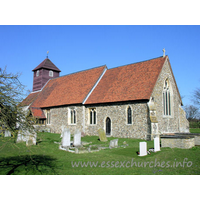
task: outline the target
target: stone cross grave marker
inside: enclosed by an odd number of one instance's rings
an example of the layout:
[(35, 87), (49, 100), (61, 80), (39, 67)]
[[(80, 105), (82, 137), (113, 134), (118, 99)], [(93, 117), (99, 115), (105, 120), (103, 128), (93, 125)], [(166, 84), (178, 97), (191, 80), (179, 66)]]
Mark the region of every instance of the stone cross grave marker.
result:
[(140, 149), (139, 152), (140, 152), (139, 156), (143, 156), (147, 155), (147, 143), (145, 142), (140, 142), (139, 145)]
[(154, 138), (154, 152), (160, 151), (160, 141), (159, 137), (155, 137), (157, 138)]
[(73, 142), (74, 146), (81, 146), (81, 132), (78, 130), (77, 129), (74, 135), (74, 144)]
[(66, 129), (63, 129), (63, 133), (62, 136), (63, 134), (62, 141), (62, 147), (65, 147), (63, 148), (71, 146), (70, 145), (71, 134), (68, 128), (64, 128)]
[(100, 141), (106, 142), (107, 140), (105, 132), (103, 129), (99, 129), (98, 132)]

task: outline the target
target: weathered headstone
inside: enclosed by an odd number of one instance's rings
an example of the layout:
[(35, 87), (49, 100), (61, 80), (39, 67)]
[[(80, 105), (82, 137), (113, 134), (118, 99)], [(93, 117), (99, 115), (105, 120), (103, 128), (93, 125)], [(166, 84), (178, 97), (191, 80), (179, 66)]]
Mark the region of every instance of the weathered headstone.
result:
[(115, 139), (114, 142), (115, 147), (118, 147), (118, 139)]
[(160, 141), (159, 137), (155, 137), (157, 138), (154, 138), (154, 152), (160, 151)]
[(79, 153), (79, 151), (77, 147), (75, 149), (75, 153)]
[(60, 138), (64, 137), (63, 136), (64, 131), (65, 127), (63, 124), (61, 127), (61, 133)]
[(81, 132), (78, 130), (77, 129), (74, 135), (74, 144), (73, 142), (74, 146), (81, 146)]
[(9, 130), (5, 130), (4, 137), (11, 137), (11, 132)]
[(115, 147), (115, 143), (113, 139), (112, 141), (111, 139), (109, 147), (112, 148), (114, 148)]
[(143, 156), (147, 155), (147, 143), (145, 142), (140, 142), (139, 145), (140, 149), (139, 152), (139, 156)]
[(26, 142), (26, 146), (35, 145), (36, 145), (37, 132), (36, 134), (35, 132), (31, 134), (30, 132), (29, 135), (27, 137)]
[(100, 141), (106, 142), (107, 140), (105, 131), (103, 129), (99, 129), (98, 132)]
[(62, 147), (64, 147), (65, 148), (70, 146), (70, 142), (71, 134), (68, 128), (65, 128), (63, 131), (62, 143)]
[(110, 143), (109, 147), (112, 148), (118, 147), (118, 139), (113, 139), (115, 140), (111, 140)]
[(30, 131), (26, 129), (20, 129), (18, 132), (17, 137), (17, 141), (16, 139), (17, 144), (19, 142), (26, 142), (26, 144), (27, 146), (32, 145), (36, 145), (36, 142), (37, 134), (33, 129), (30, 133)]

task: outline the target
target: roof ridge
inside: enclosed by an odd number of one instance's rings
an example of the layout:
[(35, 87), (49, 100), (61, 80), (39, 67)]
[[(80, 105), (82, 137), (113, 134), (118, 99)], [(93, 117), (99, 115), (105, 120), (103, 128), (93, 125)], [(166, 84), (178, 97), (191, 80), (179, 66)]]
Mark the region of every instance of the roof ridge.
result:
[(105, 67), (107, 68), (106, 64), (101, 66), (90, 68), (91, 69), (87, 69), (75, 72), (61, 76), (49, 79), (49, 81), (52, 80), (60, 78), (71, 75), (79, 73), (86, 71), (92, 70), (95, 69), (102, 67), (106, 66)]
[[(163, 58), (163, 56), (161, 56), (159, 57), (154, 58), (147, 60), (141, 61), (133, 63), (123, 65), (115, 67), (108, 69), (108, 70), (117, 68), (124, 67), (130, 65), (141, 63), (146, 62), (160, 58)], [(167, 56), (168, 55), (164, 56), (167, 57)]]

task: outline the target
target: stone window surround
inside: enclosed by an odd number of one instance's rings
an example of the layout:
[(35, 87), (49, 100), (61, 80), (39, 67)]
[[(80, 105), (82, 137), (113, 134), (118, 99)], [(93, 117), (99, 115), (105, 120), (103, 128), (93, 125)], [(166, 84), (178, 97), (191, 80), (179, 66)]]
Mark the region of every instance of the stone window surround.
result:
[[(170, 81), (169, 82), (169, 77), (166, 77), (164, 80), (163, 88), (162, 93), (162, 108), (163, 118), (174, 118), (174, 97), (173, 92)], [(171, 115), (168, 115), (164, 114), (164, 102), (163, 95), (165, 91), (164, 89), (165, 85), (165, 82), (168, 81), (169, 87), (170, 97), (170, 101)]]
[[(76, 107), (69, 107), (68, 110), (68, 125), (75, 126), (73, 125), (77, 125), (77, 114)], [(75, 110), (75, 123), (71, 123), (71, 111), (73, 111), (74, 112)], [(74, 118), (74, 115), (73, 116)]]
[[(97, 108), (95, 107), (90, 107), (92, 108), (88, 108), (88, 125), (93, 126), (97, 126)], [(92, 124), (89, 122), (91, 121), (90, 118), (90, 114), (91, 110), (95, 110), (96, 114), (96, 122), (94, 125), (94, 115), (93, 113), (92, 120)]]

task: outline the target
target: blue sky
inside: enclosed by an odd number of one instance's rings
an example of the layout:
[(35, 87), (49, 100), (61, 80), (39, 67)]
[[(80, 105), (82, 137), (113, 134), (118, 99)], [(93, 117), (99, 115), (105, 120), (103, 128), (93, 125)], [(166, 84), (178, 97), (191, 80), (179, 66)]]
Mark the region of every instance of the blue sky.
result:
[(27, 86), (27, 89), (32, 90), (33, 76), (32, 70), (46, 58), (46, 52), (49, 51), (49, 59), (62, 71), (60, 75), (64, 75), (75, 72), (99, 66), (106, 64), (108, 68), (111, 68), (123, 65), (146, 60), (162, 56), (162, 49), (165, 48), (170, 60), (172, 68), (181, 96), (184, 96), (183, 101), (183, 105), (191, 104), (191, 96), (194, 90), (200, 86), (200, 68), (199, 64), (200, 30), (200, 26), (175, 26), (160, 25), (152, 26), (123, 25), (113, 26), (108, 25), (96, 26), (91, 25), (73, 26), (68, 25), (58, 26), (17, 26), (8, 26), (0, 25), (0, 68), (7, 66), (7, 71), (15, 73), (20, 72), (22, 73), (20, 80), (23, 84)]

